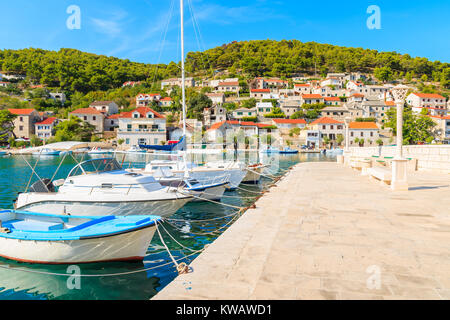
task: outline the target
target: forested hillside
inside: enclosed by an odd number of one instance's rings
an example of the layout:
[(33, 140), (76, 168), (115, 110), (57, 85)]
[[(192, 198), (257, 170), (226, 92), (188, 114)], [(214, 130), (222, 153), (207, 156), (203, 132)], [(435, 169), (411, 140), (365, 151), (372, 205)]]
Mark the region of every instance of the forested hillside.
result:
[[(372, 72), (377, 68), (385, 67), (391, 70), (394, 78), (407, 77), (419, 78), (425, 76), (430, 80), (442, 82), (443, 86), (450, 87), (450, 63), (432, 62), (425, 58), (413, 58), (407, 54), (400, 54), (393, 52), (379, 52), (375, 50), (342, 47), (325, 44), (305, 43), (296, 40), (288, 41), (263, 40), (236, 42), (202, 52), (190, 52), (187, 57), (186, 68), (190, 75), (213, 75), (213, 71), (228, 69), (231, 74), (239, 74), (246, 77), (261, 76), (275, 76), (286, 77), (301, 73), (324, 75), (328, 72)], [(38, 49), (25, 49), (21, 50), (0, 50), (0, 70), (26, 74), (28, 83), (43, 84), (49, 87), (58, 87), (70, 93), (79, 92), (104, 91), (119, 87), (126, 81), (131, 80), (138, 81), (143, 80), (150, 84), (167, 77), (178, 76), (181, 71), (175, 61), (167, 65), (156, 65), (137, 63), (126, 60), (87, 53), (72, 49), (62, 49), (57, 52)]]
[(284, 41), (261, 40), (263, 41), (252, 41), (236, 42), (211, 49), (204, 52), (188, 53), (187, 62), (191, 72), (199, 71), (206, 68), (235, 70), (241, 69), (247, 74), (254, 76), (266, 75), (275, 76), (287, 76), (298, 73), (313, 73), (316, 69), (319, 74), (323, 75), (329, 72), (353, 72), (357, 71), (371, 73), (375, 68), (386, 67), (390, 68), (397, 77), (403, 77), (408, 74), (412, 77), (419, 77), (426, 75), (430, 80), (441, 81), (444, 72), (450, 73), (450, 63), (432, 62), (425, 58), (413, 58), (407, 54), (400, 54), (393, 52), (381, 52), (367, 49), (342, 47), (325, 44), (320, 44), (311, 42), (305, 43), (296, 40)]

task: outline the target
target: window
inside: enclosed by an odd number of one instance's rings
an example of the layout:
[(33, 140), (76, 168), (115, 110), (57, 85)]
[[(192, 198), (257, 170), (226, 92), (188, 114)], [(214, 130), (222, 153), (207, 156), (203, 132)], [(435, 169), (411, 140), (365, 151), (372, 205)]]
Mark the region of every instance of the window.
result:
[(22, 123), (23, 121), (23, 117), (20, 117), (19, 119)]
[(322, 128), (324, 131), (326, 129), (326, 125), (323, 125)]
[(370, 131), (370, 136), (373, 137), (374, 136), (372, 131), (371, 133)]
[(96, 116), (93, 116), (93, 121), (96, 121)]
[(87, 116), (85, 116), (83, 118), (85, 122), (87, 120)]
[(332, 126), (331, 124), (330, 129), (333, 130), (334, 128), (333, 124)]
[(130, 139), (128, 138), (126, 138), (126, 142), (125, 142), (128, 146), (130, 143)]
[(127, 126), (127, 131), (132, 131), (132, 126), (133, 125), (129, 124)]
[(24, 127), (23, 126), (19, 126), (19, 131), (23, 131), (24, 129)]
[(360, 134), (361, 137), (364, 137), (364, 133), (362, 131)]
[(139, 114), (138, 113), (134, 113), (133, 116), (133, 118), (139, 118)]

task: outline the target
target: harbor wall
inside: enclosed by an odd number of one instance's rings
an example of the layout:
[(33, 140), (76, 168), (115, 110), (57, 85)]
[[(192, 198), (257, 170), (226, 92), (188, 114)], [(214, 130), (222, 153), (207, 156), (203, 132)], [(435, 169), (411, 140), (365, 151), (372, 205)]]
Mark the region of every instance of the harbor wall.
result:
[[(403, 147), (403, 157), (417, 159), (417, 169), (444, 173), (450, 173), (450, 145), (408, 145)], [(395, 156), (396, 150), (396, 146), (381, 146), (379, 147), (352, 147), (350, 150), (352, 156), (367, 157), (377, 156), (382, 157), (391, 157)]]

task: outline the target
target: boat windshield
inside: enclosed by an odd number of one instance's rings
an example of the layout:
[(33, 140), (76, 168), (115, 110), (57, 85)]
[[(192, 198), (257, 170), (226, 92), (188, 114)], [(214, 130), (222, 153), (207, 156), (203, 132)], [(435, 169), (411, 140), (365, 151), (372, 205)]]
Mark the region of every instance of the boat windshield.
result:
[(107, 158), (103, 159), (94, 159), (88, 160), (79, 164), (72, 169), (68, 176), (68, 177), (82, 175), (91, 174), (95, 173), (95, 174), (114, 171), (122, 170), (122, 168), (117, 161), (113, 158)]

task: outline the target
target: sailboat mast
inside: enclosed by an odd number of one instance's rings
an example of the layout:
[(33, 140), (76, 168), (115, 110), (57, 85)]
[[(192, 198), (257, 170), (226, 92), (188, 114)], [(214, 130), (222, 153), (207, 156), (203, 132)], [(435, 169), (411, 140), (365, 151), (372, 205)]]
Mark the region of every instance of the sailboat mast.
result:
[(184, 45), (184, 0), (180, 0), (180, 4), (181, 26), (181, 58), (182, 80), (182, 99), (183, 121), (183, 134), (186, 138), (186, 103), (185, 82), (185, 66)]

